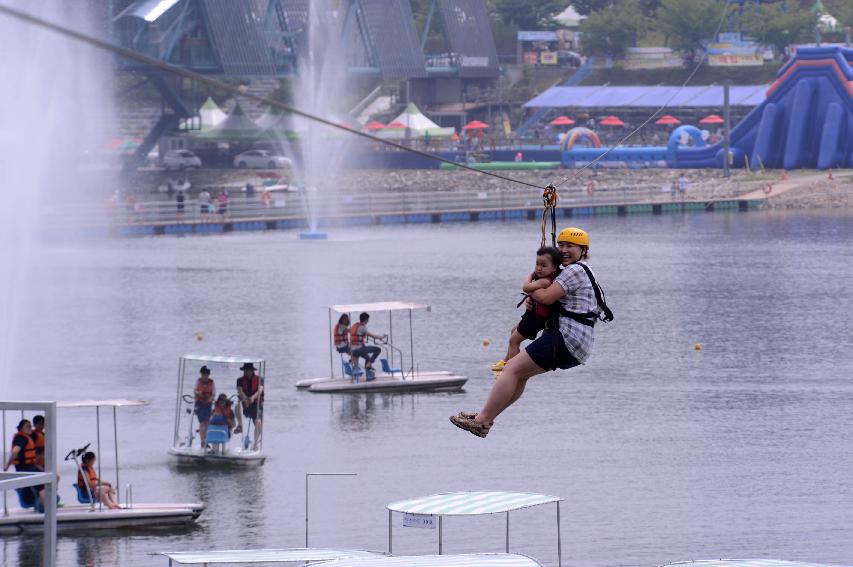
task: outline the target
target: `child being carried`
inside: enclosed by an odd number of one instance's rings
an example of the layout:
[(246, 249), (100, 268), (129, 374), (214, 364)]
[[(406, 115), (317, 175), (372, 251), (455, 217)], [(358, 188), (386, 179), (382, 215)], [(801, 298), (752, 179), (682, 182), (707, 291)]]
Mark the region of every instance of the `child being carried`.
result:
[[(525, 310), (517, 326), (513, 327), (505, 357), (490, 367), (496, 375), (501, 372), (508, 361), (519, 353), (521, 343), (525, 340), (534, 340), (543, 329), (552, 315), (551, 307), (533, 302), (533, 307)], [(544, 246), (537, 250), (535, 267), (534, 272), (527, 277), (522, 287), (522, 291), (528, 296), (538, 289), (544, 289), (549, 287), (560, 272), (561, 255), (558, 249), (550, 246)]]

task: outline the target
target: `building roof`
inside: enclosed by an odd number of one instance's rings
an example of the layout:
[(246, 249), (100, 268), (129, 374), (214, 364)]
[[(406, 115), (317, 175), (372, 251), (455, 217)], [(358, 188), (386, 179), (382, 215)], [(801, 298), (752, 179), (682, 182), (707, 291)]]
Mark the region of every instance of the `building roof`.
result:
[(438, 0), (438, 6), (445, 36), (452, 50), (458, 57), (459, 76), (463, 78), (473, 78), (477, 77), (494, 78), (500, 74), (497, 52), (484, 0)]
[[(523, 105), (530, 108), (543, 107), (572, 107), (591, 108), (644, 107), (657, 108), (668, 100), (667, 107), (723, 107), (723, 86), (717, 86), (620, 86), (616, 87), (606, 86), (557, 86), (549, 88)], [(765, 93), (770, 85), (749, 85), (730, 87), (730, 103), (734, 106), (758, 106), (765, 98)]]

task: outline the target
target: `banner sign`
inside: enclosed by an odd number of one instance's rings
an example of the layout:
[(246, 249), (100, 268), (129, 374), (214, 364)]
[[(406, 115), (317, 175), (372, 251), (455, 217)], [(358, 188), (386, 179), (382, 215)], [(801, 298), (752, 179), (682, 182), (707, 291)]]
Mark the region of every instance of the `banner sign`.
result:
[(431, 529), (435, 529), (436, 527), (435, 515), (423, 514), (405, 513), (403, 517), (403, 527), (409, 527)]
[(558, 41), (558, 37), (556, 31), (518, 31), (517, 36), (517, 41)]
[(764, 59), (761, 53), (753, 53), (749, 54), (708, 54), (708, 61), (710, 66), (760, 66), (764, 64)]

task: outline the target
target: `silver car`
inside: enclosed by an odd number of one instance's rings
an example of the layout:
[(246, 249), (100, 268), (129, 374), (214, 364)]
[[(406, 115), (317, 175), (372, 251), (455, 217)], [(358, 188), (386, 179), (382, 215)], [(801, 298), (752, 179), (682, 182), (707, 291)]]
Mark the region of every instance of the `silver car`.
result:
[(276, 155), (266, 150), (250, 150), (238, 154), (234, 159), (234, 166), (240, 168), (251, 168), (262, 169), (266, 168), (270, 169), (287, 167), (291, 164), (290, 160), (284, 156)]
[(165, 169), (176, 169), (197, 168), (201, 168), (202, 164), (200, 158), (190, 151), (181, 149), (183, 150), (171, 150), (166, 153), (162, 160), (162, 164)]

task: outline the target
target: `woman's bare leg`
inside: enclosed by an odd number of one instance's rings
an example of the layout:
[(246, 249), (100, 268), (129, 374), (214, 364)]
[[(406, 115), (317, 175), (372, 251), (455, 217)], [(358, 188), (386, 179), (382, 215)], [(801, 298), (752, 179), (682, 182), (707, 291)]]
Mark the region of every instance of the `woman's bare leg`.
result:
[(523, 392), (526, 381), (531, 377), (546, 371), (535, 364), (526, 351), (522, 351), (511, 359), (504, 368), (499, 379), (495, 382), (483, 408), (475, 418), (478, 423), (489, 424), (501, 413), (519, 398)]

